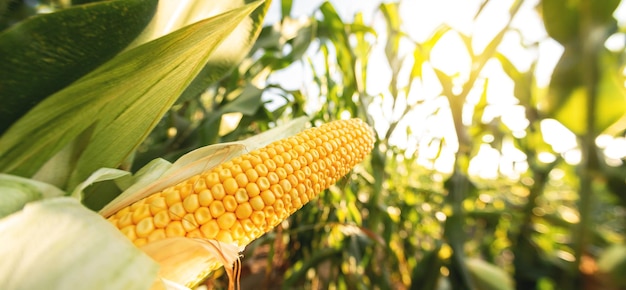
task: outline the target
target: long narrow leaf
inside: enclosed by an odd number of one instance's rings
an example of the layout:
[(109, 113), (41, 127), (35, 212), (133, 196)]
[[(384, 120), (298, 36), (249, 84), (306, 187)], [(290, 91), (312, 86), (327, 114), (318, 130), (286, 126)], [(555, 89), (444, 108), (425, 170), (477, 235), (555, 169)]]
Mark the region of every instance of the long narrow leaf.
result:
[(118, 0), (67, 9), (53, 13), (38, 15), (23, 21), (0, 34), (0, 108), (0, 134), (40, 101), (86, 74), (110, 59), (128, 45), (146, 26), (154, 13), (157, 0)]
[(44, 101), (16, 123), (0, 140), (0, 170), (24, 176), (31, 175), (55, 153), (89, 126), (98, 123), (91, 141), (79, 161), (69, 184), (78, 184), (99, 167), (117, 167), (142, 141), (201, 69), (215, 47), (252, 11), (261, 3), (257, 2), (186, 27), (173, 33), (121, 54), (92, 73)]

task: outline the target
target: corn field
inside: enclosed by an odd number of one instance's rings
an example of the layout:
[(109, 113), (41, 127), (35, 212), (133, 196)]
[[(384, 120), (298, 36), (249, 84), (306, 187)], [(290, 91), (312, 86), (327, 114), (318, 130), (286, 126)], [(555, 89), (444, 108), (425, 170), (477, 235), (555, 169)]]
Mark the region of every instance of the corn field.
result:
[(626, 289), (626, 89), (625, 85), (626, 7), (618, 0), (580, 0), (312, 1), (36, 0), (0, 0), (0, 257), (0, 289), (464, 289), (479, 290)]

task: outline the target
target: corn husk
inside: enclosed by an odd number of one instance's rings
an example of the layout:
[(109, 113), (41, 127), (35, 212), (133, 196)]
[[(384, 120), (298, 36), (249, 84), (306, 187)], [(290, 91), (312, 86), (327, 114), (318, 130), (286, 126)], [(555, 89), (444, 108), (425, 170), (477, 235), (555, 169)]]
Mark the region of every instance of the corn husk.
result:
[(0, 279), (0, 289), (149, 289), (152, 281), (157, 275), (158, 265), (129, 241), (114, 227), (99, 215), (81, 205), (76, 199), (62, 197), (45, 199), (27, 204), (24, 209), (0, 220)]

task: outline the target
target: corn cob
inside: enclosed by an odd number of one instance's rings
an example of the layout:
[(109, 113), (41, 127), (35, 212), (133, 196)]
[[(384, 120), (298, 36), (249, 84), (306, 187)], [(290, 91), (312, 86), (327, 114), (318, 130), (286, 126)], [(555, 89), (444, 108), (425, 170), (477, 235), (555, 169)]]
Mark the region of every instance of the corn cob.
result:
[(233, 242), (240, 246), (246, 245), (271, 229), (346, 174), (370, 152), (373, 146), (373, 135), (368, 125), (358, 119), (333, 121), (316, 128), (311, 128), (291, 137), (277, 141), (265, 147), (237, 157), (216, 167), (138, 201), (107, 218), (113, 224), (137, 246), (169, 237), (181, 236), (213, 239), (224, 242)]

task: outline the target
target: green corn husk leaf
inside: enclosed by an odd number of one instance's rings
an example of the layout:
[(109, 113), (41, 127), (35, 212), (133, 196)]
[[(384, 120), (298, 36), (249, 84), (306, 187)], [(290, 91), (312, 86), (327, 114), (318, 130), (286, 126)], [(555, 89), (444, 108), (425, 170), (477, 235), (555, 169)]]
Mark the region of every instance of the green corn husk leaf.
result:
[(29, 204), (19, 212), (0, 220), (0, 239), (3, 244), (0, 248), (0, 289), (149, 289), (158, 271), (158, 265), (138, 249), (114, 227), (100, 216), (84, 207), (74, 198), (52, 198)]
[(95, 172), (88, 178), (77, 186), (72, 193), (71, 196), (81, 201), (84, 197), (84, 190), (91, 185), (95, 183), (104, 181), (117, 179), (126, 176), (130, 175), (130, 172), (125, 171), (117, 169), (107, 168), (101, 168)]
[(23, 208), (26, 204), (40, 199), (62, 196), (66, 193), (52, 185), (34, 180), (6, 174), (0, 174), (0, 219)]
[[(265, 146), (275, 141), (294, 135), (299, 132), (302, 131), (308, 121), (308, 117), (300, 117), (275, 128), (241, 141), (211, 145), (200, 148), (183, 155), (166, 170), (165, 166), (156, 168), (159, 172), (141, 169), (142, 175), (137, 177), (137, 182), (128, 188), (120, 195), (104, 207), (100, 212), (103, 216), (107, 217), (136, 201), (168, 187), (176, 184), (212, 168), (235, 157)], [(145, 166), (151, 166), (152, 162), (147, 165)]]

